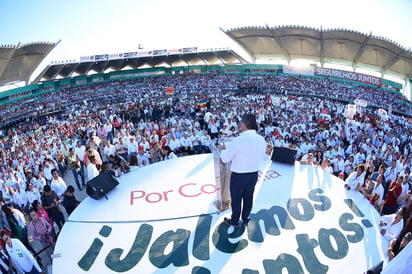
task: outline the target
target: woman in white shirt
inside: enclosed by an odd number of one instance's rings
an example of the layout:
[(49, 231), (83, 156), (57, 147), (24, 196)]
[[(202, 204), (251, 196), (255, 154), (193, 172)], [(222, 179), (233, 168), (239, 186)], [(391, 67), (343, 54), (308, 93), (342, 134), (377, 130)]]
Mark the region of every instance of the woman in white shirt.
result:
[(67, 188), (66, 184), (63, 179), (59, 176), (57, 169), (53, 169), (52, 172), (52, 174), (51, 189), (53, 191), (61, 198), (63, 197), (65, 192)]
[(177, 155), (173, 152), (169, 146), (165, 146), (164, 149), (164, 155), (165, 153), (164, 158), (166, 160), (168, 160), (177, 158)]
[(354, 165), (354, 156), (352, 153), (345, 162), (344, 165), (344, 173), (346, 177), (350, 175), (353, 171)]

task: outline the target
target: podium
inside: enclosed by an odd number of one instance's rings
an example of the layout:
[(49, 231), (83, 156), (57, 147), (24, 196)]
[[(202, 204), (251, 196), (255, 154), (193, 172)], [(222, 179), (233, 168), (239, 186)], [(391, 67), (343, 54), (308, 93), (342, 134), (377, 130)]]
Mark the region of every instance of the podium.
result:
[(209, 147), (214, 157), (215, 180), (216, 188), (221, 191), (217, 191), (217, 201), (216, 206), (219, 211), (223, 211), (229, 209), (231, 204), (230, 187), (230, 177), (231, 173), (230, 169), (231, 165), (231, 162), (225, 163), (220, 162), (220, 154), (221, 152), (220, 145), (217, 144), (216, 146), (214, 142), (209, 145)]

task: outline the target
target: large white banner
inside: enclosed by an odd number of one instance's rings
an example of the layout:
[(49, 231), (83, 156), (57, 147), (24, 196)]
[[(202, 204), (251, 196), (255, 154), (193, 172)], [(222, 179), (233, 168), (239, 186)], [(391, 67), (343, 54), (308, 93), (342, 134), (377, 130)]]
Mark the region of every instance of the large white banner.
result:
[(108, 194), (108, 198), (97, 201), (87, 198), (72, 214), (62, 229), (54, 251), (62, 256), (53, 260), (53, 273), (252, 273), (328, 273), (362, 273), (382, 260), (386, 261), (387, 240), (381, 236), (377, 227), (380, 218), (377, 212), (359, 192), (345, 190), (342, 181), (314, 166), (302, 165), (289, 165), (262, 161), (254, 197), (255, 201), (249, 225), (234, 230), (223, 222), (223, 217), (230, 217), (231, 211), (218, 212), (216, 208), (216, 191), (213, 157), (210, 153), (162, 162), (134, 171), (121, 177), (119, 186)]

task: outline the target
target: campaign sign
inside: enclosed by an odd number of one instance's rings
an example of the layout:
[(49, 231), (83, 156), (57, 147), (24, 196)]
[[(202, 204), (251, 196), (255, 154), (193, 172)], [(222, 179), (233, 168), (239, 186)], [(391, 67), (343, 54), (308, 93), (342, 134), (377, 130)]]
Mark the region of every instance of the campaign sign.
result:
[(380, 235), (378, 225), (380, 217), (376, 211), (358, 191), (345, 190), (343, 181), (315, 166), (298, 164), (290, 165), (261, 160), (259, 176), (254, 195), (254, 205), (248, 226), (241, 225), (237, 230), (225, 224), (224, 217), (230, 217), (231, 210), (220, 212), (216, 209), (217, 189), (215, 185), (214, 161), (212, 154), (202, 154), (165, 161), (135, 170), (119, 178), (120, 185), (107, 195), (108, 199), (93, 200), (87, 197), (67, 220), (56, 243), (55, 252), (61, 255), (53, 260), (53, 273), (294, 273), (362, 273), (383, 260), (385, 264), (388, 241)]
[(170, 86), (169, 86), (165, 88), (165, 94), (168, 95), (173, 95), (174, 93), (174, 88)]

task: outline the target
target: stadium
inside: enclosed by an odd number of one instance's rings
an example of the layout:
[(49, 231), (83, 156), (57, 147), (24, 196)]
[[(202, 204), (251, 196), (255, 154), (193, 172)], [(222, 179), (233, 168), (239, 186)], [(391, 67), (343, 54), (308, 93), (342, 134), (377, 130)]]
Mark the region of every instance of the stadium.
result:
[[(221, 31), (236, 43), (243, 52), (227, 48), (202, 49), (195, 47), (142, 50), (81, 56), (79, 60), (51, 62), (30, 82), (40, 63), (61, 43), (43, 42), (0, 47), (0, 86), (23, 80), (27, 85), (0, 93), (2, 144), (2, 184), (9, 186), (15, 172), (25, 182), (32, 172), (36, 178), (50, 158), (66, 183), (76, 188), (76, 197), (82, 201), (70, 215), (64, 208), (65, 223), (58, 233), (50, 266), (42, 265), (49, 273), (154, 273), (286, 273), (343, 273), (360, 273), (369, 270), (385, 273), (407, 273), (411, 266), (412, 245), (398, 247), (404, 236), (411, 232), (412, 207), (410, 202), (412, 145), (412, 52), (392, 40), (345, 29), (319, 29), (296, 26), (242, 27)], [(237, 123), (245, 112), (254, 113), (259, 124), (257, 131), (272, 149), (283, 148), (297, 151), (292, 164), (274, 161), (272, 151), (260, 165), (254, 206), (249, 226), (231, 232), (222, 220), (232, 209), (215, 206), (231, 199), (224, 197), (225, 172), (214, 163), (213, 144), (239, 135)], [(95, 136), (102, 140), (95, 147), (96, 153), (115, 170), (115, 164), (110, 161), (110, 147), (115, 146), (114, 154), (125, 153), (131, 172), (117, 165), (119, 185), (103, 199), (91, 199), (67, 164), (68, 152), (78, 144), (90, 147)], [(395, 201), (396, 209), (404, 209), (402, 225), (395, 235), (382, 234), (380, 222), (389, 208), (388, 193), (400, 176), (403, 189)], [(359, 165), (365, 166), (364, 180), (355, 191), (344, 188)], [(377, 179), (369, 179), (383, 167), (385, 195), (379, 201), (371, 200), (378, 186)], [(130, 147), (135, 140), (148, 159), (132, 161)], [(194, 141), (188, 147), (175, 145), (171, 140), (184, 138), (185, 134)], [(165, 146), (170, 146), (177, 158), (166, 161)], [(36, 254), (45, 262), (48, 255), (37, 245)], [(203, 134), (210, 137), (204, 144), (191, 138)], [(399, 252), (392, 261), (388, 254), (394, 244)], [(120, 138), (129, 143), (129, 149), (119, 148)], [(338, 155), (343, 156), (346, 165), (339, 166)], [(306, 160), (309, 154), (315, 154), (313, 162)], [(10, 194), (2, 190), (3, 201)], [(47, 183), (53, 180), (43, 172)]]

